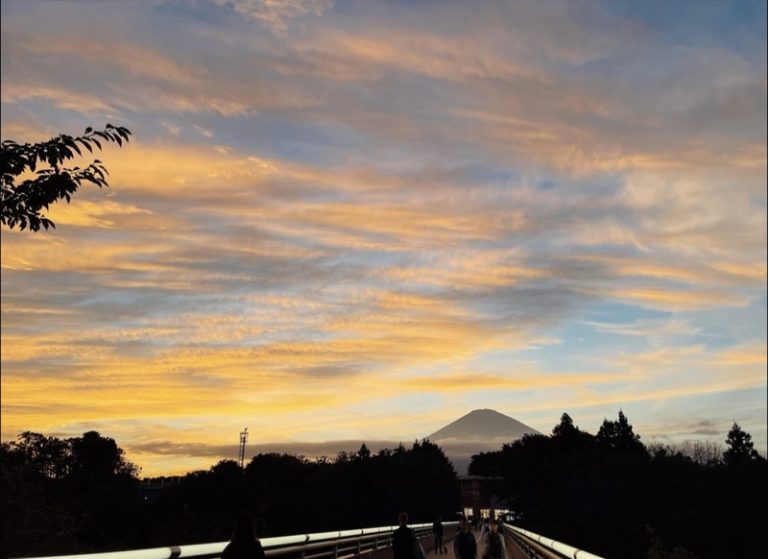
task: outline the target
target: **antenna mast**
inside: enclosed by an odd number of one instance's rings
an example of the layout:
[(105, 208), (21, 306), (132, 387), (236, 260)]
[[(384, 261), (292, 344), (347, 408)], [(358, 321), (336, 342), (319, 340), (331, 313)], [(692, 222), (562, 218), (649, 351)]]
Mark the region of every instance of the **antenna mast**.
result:
[(248, 431), (247, 426), (240, 434), (239, 457), (238, 464), (240, 468), (243, 468), (245, 451), (245, 445), (248, 439)]

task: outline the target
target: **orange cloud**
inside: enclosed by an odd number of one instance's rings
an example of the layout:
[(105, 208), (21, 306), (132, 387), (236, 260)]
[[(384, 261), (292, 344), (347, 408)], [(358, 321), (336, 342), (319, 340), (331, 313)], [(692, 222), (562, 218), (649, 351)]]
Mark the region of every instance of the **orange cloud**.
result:
[(108, 115), (116, 115), (116, 109), (96, 96), (79, 93), (56, 87), (34, 86), (27, 86), (8, 83), (4, 79), (2, 87), (2, 95), (4, 103), (16, 103), (36, 99), (46, 99), (55, 107), (77, 111), (83, 113), (99, 112)]
[(665, 310), (695, 310), (728, 306), (739, 307), (746, 307), (749, 301), (746, 297), (723, 290), (719, 291), (692, 290), (686, 291), (653, 287), (638, 287), (640, 288), (617, 289), (608, 290), (606, 294), (613, 298), (650, 308)]

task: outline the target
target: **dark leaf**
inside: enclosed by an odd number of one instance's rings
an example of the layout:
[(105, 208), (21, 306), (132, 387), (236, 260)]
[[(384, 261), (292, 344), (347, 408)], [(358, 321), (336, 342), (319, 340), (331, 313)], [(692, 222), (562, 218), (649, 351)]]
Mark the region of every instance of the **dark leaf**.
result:
[(66, 145), (70, 147), (75, 150), (78, 154), (78, 155), (82, 155), (82, 154), (79, 148), (75, 142), (71, 137), (68, 137), (65, 141)]

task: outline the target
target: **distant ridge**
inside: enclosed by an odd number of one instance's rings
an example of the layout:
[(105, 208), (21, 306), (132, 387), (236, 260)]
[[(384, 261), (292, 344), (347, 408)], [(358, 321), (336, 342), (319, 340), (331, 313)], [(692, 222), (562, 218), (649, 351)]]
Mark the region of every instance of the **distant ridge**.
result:
[(500, 450), (503, 444), (512, 442), (521, 438), (527, 434), (541, 434), (539, 431), (513, 418), (490, 409), (478, 409), (467, 414), (431, 434), (425, 438), (439, 444), (446, 456), (450, 459), (459, 475), (466, 474), (472, 455), (490, 451)]
[(484, 441), (491, 439), (507, 439), (506, 443), (521, 437), (526, 434), (541, 434), (540, 432), (510, 417), (490, 409), (478, 409), (471, 412), (426, 437), (433, 441), (437, 441), (449, 439), (454, 439), (468, 442), (473, 440)]

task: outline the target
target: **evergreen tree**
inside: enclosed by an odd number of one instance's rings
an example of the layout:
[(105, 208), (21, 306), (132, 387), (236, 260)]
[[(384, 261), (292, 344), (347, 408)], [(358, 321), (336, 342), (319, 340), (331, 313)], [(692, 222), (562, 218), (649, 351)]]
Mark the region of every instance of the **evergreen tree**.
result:
[(561, 417), (560, 423), (553, 428), (551, 439), (554, 446), (559, 452), (576, 453), (590, 449), (593, 443), (594, 437), (590, 434), (582, 430), (575, 426), (571, 417), (567, 413), (563, 413)]
[(364, 443), (363, 442), (357, 454), (357, 456), (361, 459), (365, 460), (370, 458), (371, 454), (371, 453), (366, 444)]
[(727, 436), (726, 443), (728, 447), (724, 454), (724, 458), (727, 464), (732, 464), (750, 460), (754, 460), (759, 459), (759, 454), (754, 449), (750, 434), (742, 430), (738, 423), (734, 422), (732, 427)]
[(609, 450), (618, 452), (641, 451), (646, 452), (644, 445), (640, 441), (640, 436), (634, 433), (632, 425), (628, 421), (622, 410), (619, 410), (618, 421), (610, 421), (606, 418), (596, 436), (596, 440), (599, 446)]
[(575, 435), (578, 431), (578, 429), (574, 424), (572, 419), (567, 413), (563, 413), (561, 417), (560, 423), (553, 428), (552, 435), (554, 437), (567, 437)]

